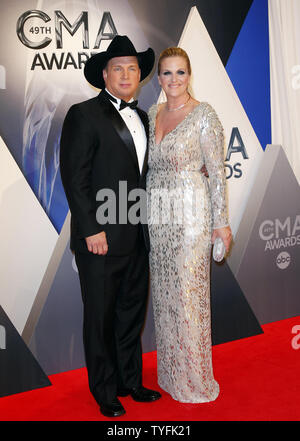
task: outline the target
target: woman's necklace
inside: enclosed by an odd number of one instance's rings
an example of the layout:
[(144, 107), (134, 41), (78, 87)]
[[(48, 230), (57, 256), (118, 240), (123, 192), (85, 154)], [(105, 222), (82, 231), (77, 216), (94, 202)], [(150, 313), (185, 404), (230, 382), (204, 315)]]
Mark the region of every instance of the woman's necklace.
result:
[(176, 108), (172, 109), (168, 109), (167, 105), (166, 107), (167, 111), (170, 112), (176, 111), (182, 109), (189, 101), (191, 97), (189, 94), (189, 97), (187, 101)]

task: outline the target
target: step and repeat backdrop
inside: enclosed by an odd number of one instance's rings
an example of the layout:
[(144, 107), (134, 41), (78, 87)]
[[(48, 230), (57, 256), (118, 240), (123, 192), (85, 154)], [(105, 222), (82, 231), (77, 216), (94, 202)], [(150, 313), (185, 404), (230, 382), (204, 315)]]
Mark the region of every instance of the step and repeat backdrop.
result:
[[(221, 264), (212, 263), (211, 286), (212, 336), (214, 345), (263, 333), (261, 325), (300, 314), (300, 199), (299, 195), (300, 167), (299, 141), (300, 57), (299, 44), (300, 5), (298, 0), (227, 0), (150, 0), (10, 0), (0, 0), (1, 19), (0, 102), (0, 396), (7, 395), (50, 385), (48, 375), (85, 366), (82, 342), (82, 305), (77, 268), (69, 246), (69, 212), (60, 177), (59, 164), (60, 133), (65, 114), (71, 105), (97, 95), (99, 91), (88, 84), (83, 75), (84, 63), (95, 53), (105, 50), (115, 35), (128, 35), (138, 51), (151, 46), (157, 55), (168, 46), (180, 46), (188, 52), (192, 66), (192, 93), (198, 100), (209, 102), (217, 111), (225, 132), (224, 161), (227, 181), (229, 216), (235, 242), (229, 257)], [(143, 82), (138, 93), (139, 106), (147, 111), (152, 104), (162, 99), (155, 66), (149, 78)], [(144, 352), (155, 350), (155, 339), (150, 291), (148, 309), (142, 339)]]

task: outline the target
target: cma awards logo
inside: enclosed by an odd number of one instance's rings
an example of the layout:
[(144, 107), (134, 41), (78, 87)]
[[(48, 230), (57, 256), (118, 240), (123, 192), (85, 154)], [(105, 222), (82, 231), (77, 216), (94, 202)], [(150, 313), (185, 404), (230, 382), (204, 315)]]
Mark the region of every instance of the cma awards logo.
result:
[(281, 250), (276, 258), (276, 264), (279, 269), (285, 269), (291, 264), (291, 255), (287, 250), (288, 248), (300, 245), (300, 215), (296, 215), (294, 218), (290, 216), (283, 220), (283, 221), (277, 218), (274, 220), (266, 220), (262, 222), (259, 228), (259, 235), (262, 240), (265, 241), (265, 246), (264, 251)]
[[(16, 29), (17, 35), (22, 44), (28, 48), (35, 50), (39, 50), (45, 48), (55, 41), (56, 49), (63, 49), (63, 30), (73, 37), (78, 30), (81, 29), (82, 35), (82, 49), (90, 49), (88, 12), (83, 10), (72, 24), (60, 10), (54, 10), (54, 21), (45, 12), (38, 10), (30, 10), (23, 13), (18, 19)], [(34, 56), (31, 66), (31, 71), (39, 68), (43, 70), (62, 69), (67, 69), (71, 67), (75, 69), (81, 69), (89, 57), (97, 52), (91, 52), (81, 51), (75, 55), (70, 52), (60, 52), (49, 54), (37, 52)], [(104, 12), (95, 39), (93, 49), (99, 49), (102, 40), (111, 40), (118, 34), (110, 12)]]
[(234, 164), (229, 164), (230, 159), (232, 154), (238, 153), (242, 155), (243, 159), (249, 159), (245, 146), (238, 128), (233, 126), (230, 139), (225, 160), (226, 179), (235, 178), (240, 178), (242, 175), (242, 164), (239, 162), (234, 162)]

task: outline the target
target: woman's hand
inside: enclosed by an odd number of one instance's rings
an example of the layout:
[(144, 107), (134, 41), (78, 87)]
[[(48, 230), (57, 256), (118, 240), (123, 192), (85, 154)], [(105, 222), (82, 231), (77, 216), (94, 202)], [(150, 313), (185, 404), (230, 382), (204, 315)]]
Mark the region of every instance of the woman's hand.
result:
[(222, 239), (225, 246), (226, 252), (228, 253), (232, 239), (232, 235), (230, 226), (226, 226), (228, 227), (218, 228), (213, 230), (212, 237), (212, 243), (214, 243), (217, 237), (220, 237)]

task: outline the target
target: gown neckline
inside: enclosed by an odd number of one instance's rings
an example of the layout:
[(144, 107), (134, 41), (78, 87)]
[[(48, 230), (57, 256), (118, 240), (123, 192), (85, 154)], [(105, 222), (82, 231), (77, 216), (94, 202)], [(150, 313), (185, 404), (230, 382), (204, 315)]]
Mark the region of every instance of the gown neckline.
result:
[(156, 146), (158, 146), (164, 141), (166, 137), (175, 131), (188, 117), (194, 113), (194, 111), (202, 104), (201, 102), (193, 108), (178, 124), (161, 139), (159, 143), (156, 142), (156, 124), (158, 109), (158, 103), (156, 106), (156, 113), (154, 119), (154, 142)]

